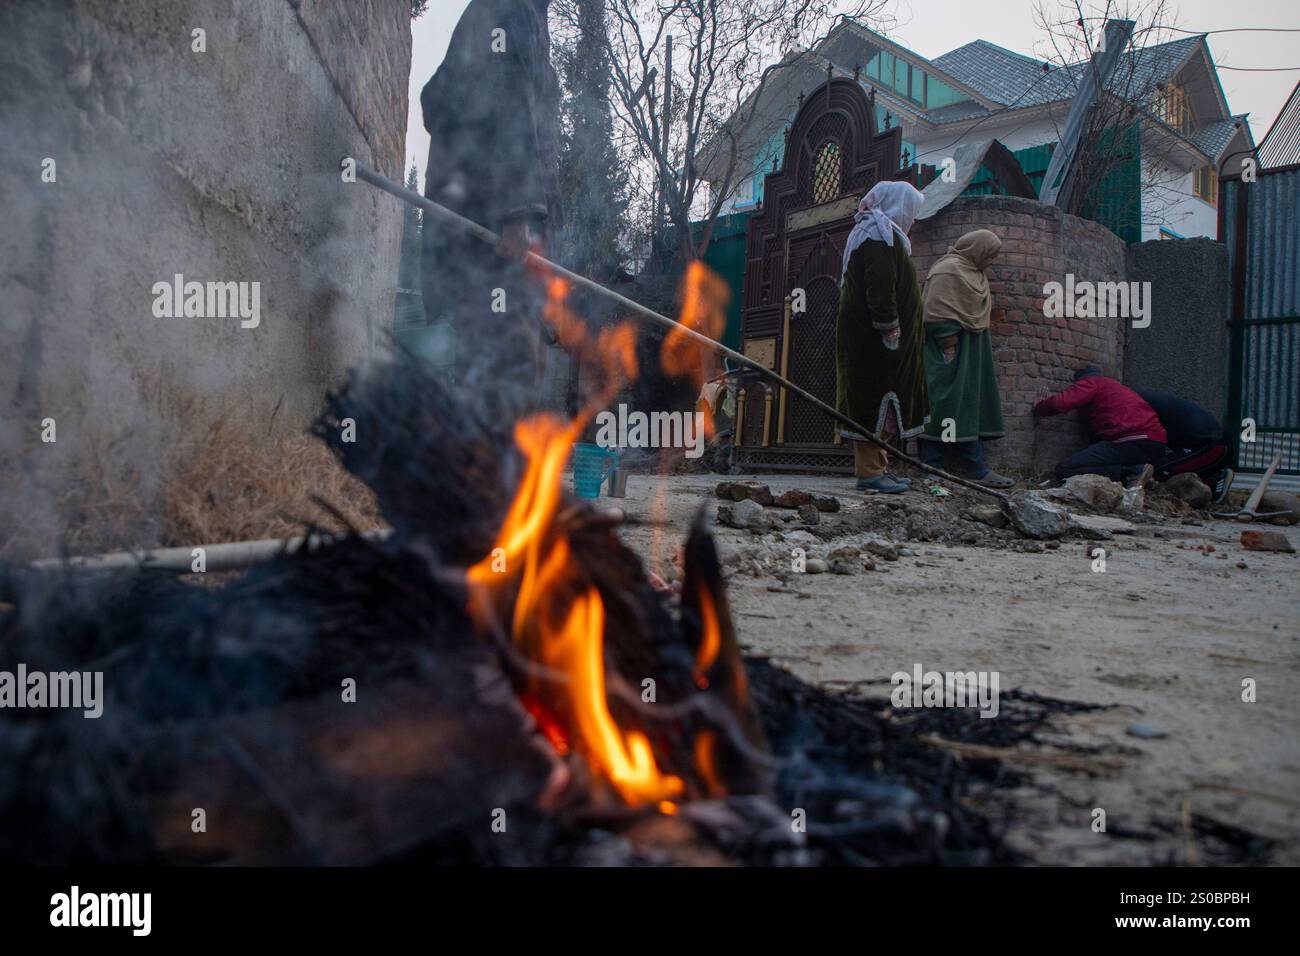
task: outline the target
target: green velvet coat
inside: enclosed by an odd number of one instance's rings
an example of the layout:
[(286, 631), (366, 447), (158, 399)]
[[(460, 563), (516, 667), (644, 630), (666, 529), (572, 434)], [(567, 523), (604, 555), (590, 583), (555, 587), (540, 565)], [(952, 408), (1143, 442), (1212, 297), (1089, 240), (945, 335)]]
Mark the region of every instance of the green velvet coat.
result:
[[(852, 253), (841, 291), (836, 329), (838, 410), (879, 434), (883, 430), (887, 408), (895, 408), (905, 438), (921, 433), (928, 419), (929, 403), (923, 350), (925, 342), (920, 290), (914, 265), (902, 243), (896, 239), (892, 247), (878, 240), (866, 240)], [(891, 351), (884, 346), (880, 332), (896, 326), (901, 329), (898, 349)], [(847, 437), (853, 437), (847, 429), (841, 429)]]
[[(966, 442), (1001, 438), (1005, 433), (989, 329), (976, 334), (965, 329), (957, 322), (930, 322), (926, 329), (925, 357), (932, 416), (924, 434), (943, 440), (943, 421), (950, 417), (954, 422), (954, 442)], [(958, 334), (956, 358), (945, 364), (937, 338)]]

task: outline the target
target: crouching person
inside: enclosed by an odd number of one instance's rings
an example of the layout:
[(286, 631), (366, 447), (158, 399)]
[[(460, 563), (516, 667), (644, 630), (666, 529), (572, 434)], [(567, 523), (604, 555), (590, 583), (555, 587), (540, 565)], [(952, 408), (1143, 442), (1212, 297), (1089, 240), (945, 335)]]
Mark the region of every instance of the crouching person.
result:
[(1035, 417), (1061, 414), (1077, 409), (1093, 444), (1060, 462), (1054, 471), (1058, 481), (1080, 474), (1096, 474), (1121, 482), (1147, 484), (1154, 472), (1154, 466), (1165, 457), (1167, 434), (1155, 411), (1142, 397), (1116, 380), (1105, 376), (1096, 367), (1087, 367), (1076, 373), (1074, 386), (1037, 402), (1033, 410)]

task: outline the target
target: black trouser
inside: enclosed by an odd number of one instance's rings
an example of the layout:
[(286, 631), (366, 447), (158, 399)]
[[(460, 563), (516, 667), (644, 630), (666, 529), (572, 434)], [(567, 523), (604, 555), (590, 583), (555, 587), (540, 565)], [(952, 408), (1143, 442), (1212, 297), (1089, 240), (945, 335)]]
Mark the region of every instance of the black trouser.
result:
[(1160, 463), (1166, 453), (1166, 448), (1162, 443), (1145, 439), (1124, 442), (1098, 442), (1067, 458), (1056, 465), (1055, 474), (1058, 480), (1080, 474), (1097, 474), (1119, 482), (1140, 473), (1144, 465)]
[(919, 446), (921, 460), (932, 467), (945, 468), (945, 452), (951, 449), (959, 462), (965, 476), (977, 479), (981, 479), (987, 476), (990, 470), (984, 444), (979, 438), (972, 441), (947, 443), (922, 435)]

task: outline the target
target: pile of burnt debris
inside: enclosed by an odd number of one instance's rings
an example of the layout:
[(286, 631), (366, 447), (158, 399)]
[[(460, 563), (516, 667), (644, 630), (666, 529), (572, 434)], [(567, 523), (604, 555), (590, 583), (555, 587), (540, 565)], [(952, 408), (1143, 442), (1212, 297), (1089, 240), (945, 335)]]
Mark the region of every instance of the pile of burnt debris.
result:
[[(0, 569), (0, 672), (56, 675), (103, 675), (96, 717), (48, 697), (0, 712), (0, 859), (35, 863), (200, 864), (990, 864), (1016, 861), (1001, 839), (1005, 824), (971, 810), (971, 794), (1024, 783), (989, 751), (1034, 742), (1056, 716), (1086, 706), (1005, 693), (999, 720), (981, 720), (975, 711), (937, 708), (900, 717), (882, 705), (819, 690), (761, 659), (740, 659), (713, 540), (703, 520), (690, 533), (681, 597), (656, 588), (605, 517), (560, 493), (541, 536), (565, 535), (540, 564), (570, 563), (554, 584), (571, 616), (582, 606), (595, 651), (561, 676), (557, 656), (526, 656), (515, 595), (537, 585), (547, 568), (529, 564), (516, 588), (496, 594), (488, 612), (467, 571), (487, 554), (538, 479), (512, 434), (458, 402), (416, 361), (401, 356), (333, 395), (315, 431), (377, 495), (394, 534), (382, 539), (354, 534), (275, 559), (208, 587), (195, 587), (193, 577), (154, 570)], [(972, 757), (934, 744), (936, 738), (988, 747)], [(645, 674), (657, 679), (658, 703), (647, 703)], [(356, 441), (342, 442), (340, 424), (354, 422)]]

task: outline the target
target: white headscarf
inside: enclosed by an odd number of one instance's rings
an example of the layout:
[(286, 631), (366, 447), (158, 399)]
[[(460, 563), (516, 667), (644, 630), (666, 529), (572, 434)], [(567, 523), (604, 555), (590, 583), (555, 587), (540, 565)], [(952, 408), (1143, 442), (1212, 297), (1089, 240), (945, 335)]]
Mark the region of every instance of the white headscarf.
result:
[(899, 236), (907, 253), (911, 255), (911, 246), (907, 235), (924, 200), (924, 194), (906, 182), (882, 181), (873, 186), (860, 202), (854, 217), (855, 225), (847, 240), (843, 257), (841, 286), (852, 254), (867, 239), (882, 241), (892, 247), (895, 233)]

